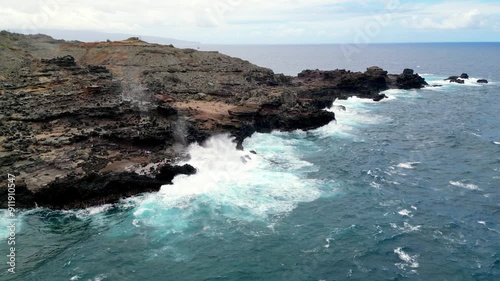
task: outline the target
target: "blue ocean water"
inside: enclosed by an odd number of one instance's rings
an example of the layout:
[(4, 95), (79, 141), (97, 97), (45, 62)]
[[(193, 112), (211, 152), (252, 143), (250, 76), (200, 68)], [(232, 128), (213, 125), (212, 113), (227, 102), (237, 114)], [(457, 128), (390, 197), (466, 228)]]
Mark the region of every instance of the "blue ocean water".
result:
[[(198, 175), (177, 177), (172, 186), (164, 186), (160, 192), (127, 199), (118, 204), (75, 211), (34, 210), (23, 212), (19, 217), (17, 239), (17, 274), (6, 274), (6, 257), (0, 280), (500, 280), (500, 83), (500, 44), (400, 44), (367, 46), (354, 56), (347, 58), (339, 46), (205, 46), (291, 75), (306, 68), (363, 70), (375, 64), (397, 74), (407, 67), (413, 68), (433, 84), (443, 84), (443, 87), (409, 91), (391, 90), (386, 93), (390, 98), (379, 103), (355, 98), (335, 102), (332, 108), (338, 120), (324, 127), (308, 132), (257, 134), (245, 141), (244, 147), (257, 151), (258, 155), (235, 151), (228, 136), (216, 136), (203, 146), (193, 145), (189, 148), (192, 158), (188, 162), (199, 169)], [(466, 72), (472, 77), (489, 79), (492, 83), (481, 85), (471, 80), (464, 85), (450, 84), (441, 79)], [(3, 219), (0, 237), (8, 236)], [(1, 243), (0, 253), (7, 253), (7, 243)], [(338, 105), (346, 106), (346, 111), (339, 110)]]

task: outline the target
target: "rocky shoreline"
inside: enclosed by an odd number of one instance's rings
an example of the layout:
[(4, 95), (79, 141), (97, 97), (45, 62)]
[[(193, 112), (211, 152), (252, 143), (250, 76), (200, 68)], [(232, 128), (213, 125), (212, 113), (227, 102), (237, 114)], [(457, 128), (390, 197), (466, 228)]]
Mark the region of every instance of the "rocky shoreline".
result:
[[(148, 43), (133, 38), (125, 41), (88, 43), (60, 41), (44, 35), (27, 36), (1, 31), (0, 36), (0, 169), (3, 175), (16, 174), (16, 208), (44, 207), (58, 209), (84, 208), (95, 205), (117, 202), (121, 198), (158, 190), (179, 174), (195, 174), (195, 168), (188, 165), (176, 166), (177, 161), (186, 157), (185, 148), (191, 143), (204, 141), (215, 134), (228, 133), (235, 137), (235, 147), (243, 150), (242, 141), (256, 132), (307, 130), (324, 126), (335, 119), (335, 114), (322, 109), (331, 106), (335, 99), (344, 99), (354, 96), (379, 101), (386, 97), (380, 92), (389, 89), (419, 89), (427, 85), (424, 79), (410, 69), (405, 69), (402, 74), (390, 74), (378, 67), (370, 67), (365, 72), (305, 70), (294, 77), (274, 73), (269, 69), (215, 52), (206, 52)], [(7, 186), (1, 186), (0, 192), (3, 199), (7, 196)], [(0, 208), (7, 208), (7, 200), (1, 200)]]

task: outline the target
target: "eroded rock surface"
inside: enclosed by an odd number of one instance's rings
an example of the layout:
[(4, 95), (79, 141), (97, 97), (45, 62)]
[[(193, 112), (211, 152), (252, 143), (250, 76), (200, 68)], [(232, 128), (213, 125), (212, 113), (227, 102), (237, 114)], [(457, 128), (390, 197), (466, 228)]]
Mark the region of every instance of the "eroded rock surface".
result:
[[(235, 137), (235, 145), (242, 149), (242, 140), (256, 132), (268, 132), (275, 130), (313, 129), (327, 124), (335, 118), (334, 113), (322, 110), (338, 98), (343, 99), (353, 96), (381, 100), (380, 92), (392, 88), (421, 88), (426, 85), (425, 80), (407, 69), (402, 75), (391, 75), (375, 66), (363, 73), (340, 70), (327, 71), (307, 70), (294, 77), (282, 75), (240, 59), (213, 52), (205, 52), (147, 43), (139, 40), (89, 43), (60, 41), (43, 35), (27, 36), (0, 31), (0, 173), (17, 175), (18, 207), (79, 208), (99, 204), (115, 202), (121, 198), (144, 192), (156, 191), (178, 174), (191, 174), (196, 171), (192, 166), (175, 166), (178, 160), (188, 158), (184, 148), (191, 143), (203, 141), (214, 134), (229, 133)], [(1, 186), (0, 197), (8, 191)], [(5, 208), (5, 199), (0, 206)]]

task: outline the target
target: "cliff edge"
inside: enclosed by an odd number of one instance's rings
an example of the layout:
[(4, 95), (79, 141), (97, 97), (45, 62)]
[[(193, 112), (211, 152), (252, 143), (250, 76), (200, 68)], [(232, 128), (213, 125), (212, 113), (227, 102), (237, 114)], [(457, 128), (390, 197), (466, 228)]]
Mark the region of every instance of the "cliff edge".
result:
[[(188, 165), (180, 167), (174, 164), (186, 156), (184, 148), (192, 142), (202, 142), (214, 134), (228, 133), (235, 137), (235, 145), (241, 150), (243, 140), (255, 132), (268, 132), (275, 130), (311, 129), (323, 126), (335, 119), (334, 113), (322, 110), (330, 106), (335, 99), (356, 96), (378, 100), (384, 98), (379, 92), (392, 88), (410, 89), (425, 87), (425, 80), (408, 69), (398, 75), (391, 75), (377, 67), (368, 68), (366, 72), (304, 70), (296, 77), (275, 74), (272, 70), (215, 52), (205, 52), (149, 43), (133, 38), (124, 41), (87, 43), (60, 41), (44, 35), (22, 35), (1, 31), (0, 37), (0, 172), (16, 175), (16, 207), (82, 208), (92, 205), (115, 202), (121, 198), (144, 192), (158, 191), (162, 184), (168, 184), (176, 174), (192, 174), (197, 171)], [(4, 185), (0, 190), (1, 197), (8, 194)], [(7, 200), (2, 200), (0, 207), (6, 208)]]

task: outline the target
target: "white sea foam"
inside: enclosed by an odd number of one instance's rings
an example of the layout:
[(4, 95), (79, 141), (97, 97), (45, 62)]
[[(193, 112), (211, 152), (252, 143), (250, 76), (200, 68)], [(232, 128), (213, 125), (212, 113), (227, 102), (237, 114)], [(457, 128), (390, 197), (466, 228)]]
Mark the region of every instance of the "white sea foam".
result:
[(407, 222), (404, 222), (403, 227), (399, 227), (397, 224), (393, 223), (390, 224), (392, 228), (400, 230), (405, 233), (420, 231), (420, 230), (422, 226), (421, 225), (415, 226), (412, 225)]
[(371, 182), (370, 185), (372, 187), (378, 190), (382, 189), (381, 188), (380, 184), (379, 184), (375, 182)]
[(96, 206), (94, 207), (90, 207), (86, 209), (76, 211), (76, 216), (80, 218), (82, 218), (90, 216), (95, 216), (95, 215), (103, 213), (109, 210), (114, 206), (110, 204), (106, 204), (107, 205)]
[(332, 238), (326, 238), (325, 241), (326, 239), (326, 243), (323, 247), (325, 248), (329, 248), (330, 246), (331, 241), (335, 239)]
[(483, 225), (486, 226), (486, 222), (484, 221), (478, 221), (478, 223)]
[(381, 92), (381, 94), (385, 94), (388, 98), (382, 100), (381, 102), (385, 102), (390, 101), (395, 99), (412, 98), (417, 98), (421, 96), (419, 91), (413, 90), (392, 89), (391, 89)]
[(494, 144), (499, 145), (500, 145), (500, 142), (494, 142)]
[(405, 163), (400, 163), (396, 166), (399, 168), (406, 169), (412, 169), (416, 168), (414, 166), (418, 164), (420, 164), (420, 162), (407, 162)]
[(398, 214), (402, 216), (405, 216), (412, 217), (411, 211), (405, 209), (398, 212)]
[(103, 274), (101, 274), (97, 276), (94, 278), (94, 281), (101, 281), (107, 278), (107, 275)]
[(332, 107), (325, 110), (333, 112), (336, 114), (336, 121), (332, 122), (329, 124), (311, 132), (326, 137), (334, 135), (342, 137), (353, 137), (352, 133), (356, 127), (365, 125), (378, 124), (378, 123), (390, 121), (390, 118), (377, 115), (372, 112), (370, 109), (378, 103), (368, 99), (363, 99), (356, 97), (352, 97), (346, 100), (337, 100), (333, 103)]
[(298, 203), (311, 201), (320, 197), (319, 185), (313, 180), (303, 179), (299, 176), (301, 169), (312, 169), (311, 164), (298, 158), (294, 153), (294, 140), (285, 140), (277, 134), (256, 134), (251, 138), (245, 141), (245, 147), (249, 150), (256, 150), (258, 155), (251, 154), (247, 151), (236, 151), (235, 145), (227, 135), (211, 137), (203, 147), (195, 143), (188, 148), (191, 158), (187, 163), (197, 168), (197, 174), (190, 176), (178, 176), (173, 181), (173, 185), (164, 185), (158, 195), (150, 195), (136, 207), (134, 214), (141, 224), (152, 225), (164, 225), (170, 227), (170, 231), (182, 231), (199, 212), (209, 212), (221, 218), (228, 218), (232, 220), (262, 220), (282, 216), (293, 210)]
[(405, 252), (404, 252), (402, 248), (398, 248), (394, 250), (394, 253), (398, 255), (398, 257), (404, 262), (402, 263), (396, 263), (395, 265), (399, 268), (403, 270), (405, 270), (407, 266), (413, 269), (419, 268), (419, 264), (417, 260), (418, 255), (412, 256)]
[(0, 223), (0, 239), (4, 240), (2, 239), (9, 237), (9, 231), (8, 227), (10, 224), (11, 223), (8, 211), (6, 210), (0, 210), (0, 218), (1, 216)]
[[(435, 77), (430, 77), (427, 82), (431, 85), (435, 85), (436, 84), (446, 86), (469, 86), (478, 87), (488, 85), (495, 84), (495, 82), (489, 81), (489, 83), (488, 84), (478, 83), (477, 82), (480, 78), (473, 77), (469, 77), (469, 79), (461, 79), (464, 80), (464, 84), (454, 83), (456, 82), (451, 82), (448, 80), (443, 80), (447, 78), (448, 77), (437, 77), (433, 76)], [(435, 88), (438, 89), (440, 88)]]
[(458, 181), (450, 181), (449, 183), (454, 186), (459, 187), (470, 190), (479, 190), (479, 187), (477, 185), (473, 184), (469, 184)]

